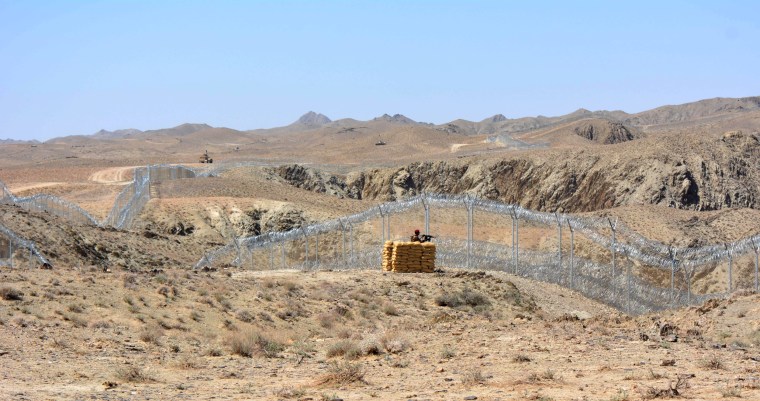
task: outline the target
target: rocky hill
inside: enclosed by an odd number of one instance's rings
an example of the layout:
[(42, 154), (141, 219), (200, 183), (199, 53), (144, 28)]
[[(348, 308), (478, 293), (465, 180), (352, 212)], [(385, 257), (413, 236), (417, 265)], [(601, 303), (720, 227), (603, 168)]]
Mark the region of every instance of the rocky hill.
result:
[[(292, 185), (320, 192), (329, 192), (340, 196), (387, 201), (400, 199), (422, 193), (467, 193), (484, 198), (519, 204), (528, 208), (547, 211), (586, 212), (626, 205), (649, 204), (692, 210), (715, 210), (732, 207), (760, 208), (760, 134), (734, 131), (717, 136), (690, 135), (688, 140), (679, 135), (645, 139), (631, 143), (623, 143), (610, 147), (537, 151), (496, 158), (478, 158), (410, 163), (401, 167), (355, 171), (344, 178), (322, 175), (317, 171), (297, 166), (286, 166), (274, 171)], [(606, 131), (607, 136), (598, 136), (594, 124), (582, 132), (604, 142), (626, 139), (631, 133), (611, 122), (607, 127), (618, 128)], [(688, 147), (683, 146), (684, 141), (692, 144)]]

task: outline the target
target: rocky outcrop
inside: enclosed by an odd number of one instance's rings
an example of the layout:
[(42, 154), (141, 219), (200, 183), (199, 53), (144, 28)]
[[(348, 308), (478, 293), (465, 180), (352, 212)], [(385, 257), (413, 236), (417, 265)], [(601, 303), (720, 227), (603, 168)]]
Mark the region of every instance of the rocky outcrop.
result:
[(575, 134), (591, 141), (606, 144), (615, 144), (633, 140), (639, 136), (633, 132), (633, 130), (618, 122), (599, 120), (593, 120), (580, 122), (574, 129)]
[(570, 151), (550, 157), (523, 156), (500, 160), (489, 160), (421, 162), (393, 169), (376, 169), (352, 174), (346, 180), (347, 193), (353, 198), (393, 201), (426, 192), (433, 193), (464, 194), (511, 203), (516, 203), (528, 208), (547, 211), (584, 212), (631, 204), (654, 204), (689, 210), (713, 210), (731, 207), (760, 208), (760, 136), (756, 134), (749, 135), (739, 132), (732, 132), (719, 139), (707, 143), (703, 152), (694, 152), (685, 148), (638, 156), (628, 149), (609, 156), (582, 151)]
[(291, 185), (300, 188), (320, 193), (325, 193), (340, 197), (350, 197), (347, 192), (345, 180), (333, 175), (330, 175), (312, 168), (308, 168), (295, 164), (276, 167), (270, 170), (271, 173), (284, 180)]

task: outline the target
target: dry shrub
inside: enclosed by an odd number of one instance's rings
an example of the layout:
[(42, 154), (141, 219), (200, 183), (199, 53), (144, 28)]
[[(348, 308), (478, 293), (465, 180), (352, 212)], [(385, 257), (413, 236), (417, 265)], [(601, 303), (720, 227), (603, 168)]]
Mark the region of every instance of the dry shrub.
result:
[(62, 315), (63, 319), (72, 323), (75, 327), (79, 327), (81, 328), (86, 327), (89, 325), (89, 321), (85, 318), (75, 314), (68, 314), (68, 313)]
[(107, 329), (111, 327), (111, 325), (108, 321), (102, 320), (93, 321), (90, 325), (91, 328), (102, 329)]
[(462, 384), (466, 386), (471, 386), (485, 383), (486, 377), (482, 373), (481, 369), (473, 369), (464, 373), (462, 377)]
[(136, 383), (147, 383), (157, 381), (151, 375), (147, 374), (144, 370), (137, 366), (127, 366), (116, 371), (116, 378), (120, 380), (125, 382)]
[(469, 306), (473, 308), (484, 308), (490, 306), (491, 303), (487, 296), (469, 288), (465, 288), (457, 292), (446, 292), (436, 297), (435, 301), (438, 306), (443, 306), (455, 308), (462, 306)]
[(12, 301), (18, 301), (23, 300), (23, 292), (11, 287), (2, 287), (0, 290), (0, 297), (5, 300)]
[(701, 362), (701, 366), (707, 369), (716, 370), (720, 370), (725, 368), (725, 366), (722, 361), (717, 355), (713, 355), (713, 356), (709, 358), (704, 360)]
[(246, 310), (239, 310), (237, 313), (236, 317), (241, 321), (248, 323), (252, 322), (255, 318), (253, 314)]
[(364, 378), (365, 372), (361, 364), (347, 361), (342, 361), (330, 364), (327, 370), (327, 373), (318, 379), (318, 384), (323, 385), (344, 385), (356, 382), (364, 382)]
[(177, 368), (186, 370), (197, 369), (203, 366), (203, 363), (197, 358), (189, 356), (185, 356), (179, 360), (176, 364)]
[(398, 310), (394, 304), (389, 302), (387, 302), (383, 304), (382, 308), (382, 312), (390, 316), (396, 316), (400, 315)]
[(300, 388), (286, 387), (282, 387), (275, 392), (275, 395), (280, 399), (300, 399), (306, 395), (306, 391)]
[(383, 347), (377, 338), (373, 337), (368, 338), (364, 339), (360, 342), (359, 347), (360, 351), (362, 355), (379, 355), (383, 353)]
[(659, 398), (677, 398), (683, 396), (683, 390), (689, 387), (688, 377), (678, 375), (675, 385), (670, 381), (665, 389), (660, 389), (647, 386), (639, 390), (643, 400), (649, 400)]
[(233, 334), (229, 339), (229, 343), (233, 354), (235, 354), (246, 357), (251, 357), (255, 355), (261, 355), (269, 358), (277, 356), (284, 348), (283, 344), (270, 338), (270, 337), (254, 330), (249, 330)]
[(357, 343), (351, 340), (340, 340), (328, 347), (326, 354), (328, 358), (342, 356), (348, 359), (356, 359), (363, 353)]
[(164, 335), (163, 330), (160, 326), (156, 325), (149, 325), (143, 329), (140, 333), (139, 338), (143, 341), (149, 343), (159, 344), (160, 338)]
[(379, 337), (379, 341), (385, 351), (391, 354), (395, 354), (400, 353), (404, 351), (408, 348), (408, 343), (406, 339), (398, 333), (390, 331), (386, 331), (383, 335)]
[(530, 357), (524, 354), (517, 354), (512, 358), (512, 362), (519, 363), (526, 363), (531, 361)]

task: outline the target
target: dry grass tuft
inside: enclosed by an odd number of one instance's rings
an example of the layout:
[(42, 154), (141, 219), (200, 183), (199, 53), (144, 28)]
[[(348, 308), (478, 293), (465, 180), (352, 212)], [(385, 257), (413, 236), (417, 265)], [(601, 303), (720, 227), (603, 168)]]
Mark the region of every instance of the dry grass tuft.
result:
[(487, 379), (483, 374), (480, 369), (473, 369), (464, 373), (462, 377), (462, 384), (466, 386), (471, 386), (485, 383)]
[(284, 345), (259, 332), (251, 330), (234, 333), (229, 339), (229, 343), (231, 348), (232, 353), (238, 355), (246, 357), (251, 357), (255, 355), (261, 355), (270, 358), (275, 357), (284, 349)]
[(339, 356), (343, 356), (347, 359), (356, 359), (361, 356), (362, 352), (361, 348), (357, 344), (357, 343), (351, 340), (340, 340), (328, 347), (326, 354), (327, 357), (330, 358)]
[(148, 374), (138, 366), (129, 366), (116, 370), (116, 378), (121, 381), (133, 383), (145, 383), (156, 382), (155, 378)]
[(12, 301), (18, 301), (23, 300), (23, 292), (11, 287), (2, 287), (0, 290), (0, 297), (5, 300)]
[(347, 361), (342, 361), (329, 365), (327, 373), (318, 379), (317, 384), (322, 385), (344, 385), (359, 382), (364, 382), (364, 378), (365, 372), (361, 364)]
[(152, 343), (158, 345), (160, 344), (160, 338), (164, 335), (163, 330), (160, 326), (156, 325), (151, 325), (144, 328), (140, 333), (139, 338), (143, 341), (148, 343)]

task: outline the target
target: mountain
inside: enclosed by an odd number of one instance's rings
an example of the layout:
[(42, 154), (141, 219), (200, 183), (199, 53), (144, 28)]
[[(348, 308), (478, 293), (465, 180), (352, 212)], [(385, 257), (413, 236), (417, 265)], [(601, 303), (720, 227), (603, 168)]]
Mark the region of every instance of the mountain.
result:
[(146, 137), (162, 135), (167, 136), (185, 136), (206, 129), (214, 128), (204, 123), (202, 124), (196, 124), (186, 123), (172, 128), (153, 130), (144, 131), (141, 135)]
[(102, 128), (101, 130), (92, 135), (92, 137), (99, 138), (107, 139), (116, 138), (122, 138), (136, 135), (142, 133), (142, 131), (138, 129), (122, 129), (113, 131), (109, 131)]
[(317, 113), (313, 111), (310, 111), (305, 114), (301, 116), (298, 120), (290, 125), (304, 125), (308, 127), (316, 127), (324, 125), (333, 121), (323, 114)]
[(371, 121), (382, 121), (399, 124), (417, 124), (417, 122), (405, 116), (400, 114), (396, 114), (392, 116), (387, 114), (383, 114), (383, 115), (375, 118)]
[(746, 97), (744, 98), (719, 98), (707, 99), (679, 105), (672, 105), (664, 106), (631, 115), (623, 121), (627, 124), (637, 126), (657, 125), (679, 123), (688, 121), (692, 122), (703, 119), (724, 117), (744, 112), (760, 110), (760, 97)]

